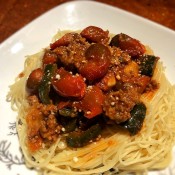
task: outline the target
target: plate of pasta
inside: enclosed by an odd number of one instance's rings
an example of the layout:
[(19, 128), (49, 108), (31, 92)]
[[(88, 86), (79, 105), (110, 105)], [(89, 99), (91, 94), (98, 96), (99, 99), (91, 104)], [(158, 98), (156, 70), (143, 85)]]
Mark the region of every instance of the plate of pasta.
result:
[(91, 1), (72, 1), (54, 8), (30, 23), (5, 41), (0, 46), (1, 69), (2, 73), (1, 80), (0, 105), (1, 110), (0, 137), (0, 161), (1, 173), (12, 175), (32, 174), (53, 175), (98, 175), (129, 174), (170, 175), (175, 174), (175, 152), (174, 148), (175, 142), (175, 81), (174, 77), (175, 71), (174, 49), (175, 41), (175, 32), (162, 26), (145, 19), (119, 9), (104, 4)]

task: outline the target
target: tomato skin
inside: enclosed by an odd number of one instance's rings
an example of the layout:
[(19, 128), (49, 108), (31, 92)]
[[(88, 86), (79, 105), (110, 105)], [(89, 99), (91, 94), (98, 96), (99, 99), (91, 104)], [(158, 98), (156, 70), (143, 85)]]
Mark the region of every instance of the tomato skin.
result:
[(103, 109), (102, 111), (102, 106), (104, 102), (105, 97), (103, 93), (100, 88), (96, 86), (92, 86), (92, 88), (87, 89), (86, 93), (84, 97), (81, 102), (81, 107), (84, 112), (84, 116), (89, 119), (90, 119), (102, 113)]
[(78, 36), (78, 34), (76, 33), (66, 33), (64, 36), (57, 40), (53, 43), (50, 44), (50, 49), (53, 50), (58, 47), (63, 46), (68, 46), (71, 41), (75, 40)]
[(109, 51), (108, 47), (100, 43), (95, 43), (97, 44), (93, 44), (86, 50), (85, 54), (85, 58), (86, 56), (87, 60), (94, 60), (98, 61), (103, 60), (109, 60), (111, 56), (110, 49)]
[(79, 72), (86, 78), (90, 81), (94, 81), (95, 80), (103, 77), (106, 73), (108, 69), (110, 63), (110, 59), (111, 55), (110, 50), (104, 45), (99, 43), (91, 45), (87, 50), (86, 49), (85, 55), (87, 62), (79, 67)]
[(98, 27), (94, 26), (89, 26), (83, 30), (82, 31), (81, 33), (80, 33), (82, 37), (86, 38), (88, 41), (98, 43), (107, 43), (109, 39), (108, 35), (109, 33), (108, 31), (104, 31), (104, 30)]
[(60, 101), (57, 105), (57, 109), (59, 110), (64, 108), (70, 105), (72, 103), (69, 101)]
[(50, 51), (46, 51), (43, 57), (43, 65), (52, 64), (56, 63), (57, 61), (57, 56), (54, 52)]
[(99, 65), (98, 62), (90, 61), (86, 64), (87, 65), (82, 66), (79, 70), (81, 74), (85, 76), (89, 81), (93, 81), (104, 76), (106, 72), (106, 67), (108, 66), (105, 62), (101, 62)]
[(72, 97), (81, 98), (83, 97), (85, 93), (86, 85), (82, 76), (80, 75), (73, 75), (70, 73), (64, 70), (58, 71), (62, 74), (58, 74), (60, 75), (60, 79), (54, 79), (52, 82), (53, 87), (60, 96), (67, 97)]
[(144, 45), (142, 44), (137, 40), (125, 34), (121, 33), (122, 34), (115, 35), (112, 39), (110, 43), (111, 46), (115, 46), (120, 48), (120, 49), (125, 51), (131, 56), (137, 56), (142, 55), (144, 54), (146, 50)]
[(95, 84), (102, 90), (107, 92), (108, 91), (114, 86), (115, 86), (117, 82), (116, 79), (114, 72), (109, 72), (100, 80), (101, 81)]

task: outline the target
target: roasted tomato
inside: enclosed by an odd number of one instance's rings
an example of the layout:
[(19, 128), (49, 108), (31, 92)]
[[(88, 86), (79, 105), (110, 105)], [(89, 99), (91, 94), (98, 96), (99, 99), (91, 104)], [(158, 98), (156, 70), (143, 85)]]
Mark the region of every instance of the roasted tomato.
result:
[(109, 91), (111, 88), (115, 86), (117, 82), (116, 79), (114, 72), (109, 72), (100, 80), (101, 81), (96, 84), (101, 90), (105, 91)]
[(67, 97), (72, 97), (81, 98), (83, 97), (85, 93), (86, 85), (82, 76), (78, 74), (74, 75), (66, 71), (62, 68), (60, 69), (56, 75), (54, 80), (52, 82), (53, 87), (60, 96)]
[(102, 107), (105, 97), (103, 93), (100, 88), (96, 86), (91, 86), (93, 87), (88, 87), (85, 95), (83, 99), (82, 100), (81, 105), (82, 109), (84, 112), (84, 116), (90, 119), (91, 118), (92, 118), (102, 113)]
[(70, 42), (74, 40), (78, 37), (79, 37), (79, 34), (75, 33), (66, 33), (64, 36), (57, 40), (53, 43), (50, 44), (50, 49), (52, 50), (56, 48), (57, 47), (63, 46), (67, 46)]
[(79, 68), (79, 72), (86, 78), (91, 81), (93, 81), (97, 79), (102, 78), (106, 73), (108, 69), (110, 63), (110, 59), (111, 55), (110, 50), (104, 45), (99, 43), (91, 45), (87, 50), (86, 49), (85, 55), (87, 62), (81, 64)]
[(137, 56), (141, 55), (145, 53), (145, 46), (142, 44), (137, 40), (125, 34), (121, 33), (122, 34), (118, 34), (113, 37), (110, 43), (111, 46), (115, 46), (120, 48), (120, 49), (125, 51), (131, 56)]
[(109, 40), (109, 35), (108, 37), (109, 32), (108, 31), (104, 31), (104, 30), (98, 27), (94, 26), (90, 26), (86, 28), (80, 33), (82, 37), (86, 38), (88, 41), (98, 43), (107, 43)]
[(60, 101), (57, 105), (57, 109), (59, 110), (70, 106), (71, 104), (71, 102), (69, 101)]
[(29, 91), (33, 92), (37, 91), (39, 85), (42, 79), (44, 73), (42, 69), (40, 68), (36, 68), (38, 69), (33, 70), (30, 74), (27, 80), (27, 84), (26, 85)]
[(54, 52), (47, 50), (49, 51), (46, 51), (43, 57), (43, 65), (52, 64), (56, 63), (57, 61), (57, 56)]

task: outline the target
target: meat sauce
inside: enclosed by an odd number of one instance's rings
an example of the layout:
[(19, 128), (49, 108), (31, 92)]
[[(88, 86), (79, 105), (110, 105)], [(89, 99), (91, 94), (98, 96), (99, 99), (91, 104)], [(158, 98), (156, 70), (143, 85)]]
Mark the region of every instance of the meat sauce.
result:
[[(102, 131), (111, 123), (122, 129), (126, 129), (132, 135), (137, 134), (141, 129), (144, 118), (146, 114), (146, 106), (139, 100), (143, 93), (152, 91), (158, 87), (157, 83), (152, 81), (152, 77), (158, 58), (152, 55), (147, 55), (145, 46), (137, 40), (125, 34), (121, 33), (116, 35), (110, 39), (109, 32), (95, 26), (88, 26), (79, 33), (73, 32), (67, 33), (55, 42), (50, 44), (50, 48), (46, 49), (42, 60), (43, 66), (32, 71), (27, 80), (26, 86), (29, 93), (29, 111), (26, 117), (28, 127), (27, 131), (28, 137), (28, 146), (30, 151), (36, 151), (44, 145), (46, 146), (55, 142), (59, 136), (62, 136), (69, 147), (81, 147), (87, 145), (93, 140), (98, 139)], [(133, 123), (133, 116), (135, 123)]]

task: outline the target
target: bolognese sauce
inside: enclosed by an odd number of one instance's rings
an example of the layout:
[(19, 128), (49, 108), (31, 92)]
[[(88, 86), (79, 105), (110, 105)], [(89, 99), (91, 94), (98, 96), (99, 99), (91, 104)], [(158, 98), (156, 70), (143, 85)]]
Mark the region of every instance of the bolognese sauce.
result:
[(146, 107), (140, 99), (142, 94), (146, 92), (152, 91), (159, 86), (154, 80), (154, 84), (152, 78), (158, 57), (151, 55), (147, 55), (145, 46), (137, 40), (125, 34), (121, 33), (116, 35), (111, 38), (109, 32), (95, 26), (89, 26), (80, 32), (71, 32), (67, 33), (59, 39), (50, 44), (50, 48), (45, 49), (44, 55), (42, 59), (42, 66), (32, 71), (28, 77), (26, 85), (29, 96), (28, 98), (30, 107), (27, 114), (26, 119), (28, 127), (28, 146), (30, 151), (36, 151), (44, 145), (49, 145), (55, 142), (59, 136), (64, 136), (66, 144), (70, 147), (81, 147), (87, 145), (92, 141), (98, 139), (101, 133), (109, 123), (128, 131), (132, 135), (137, 134), (141, 129), (146, 113)]

